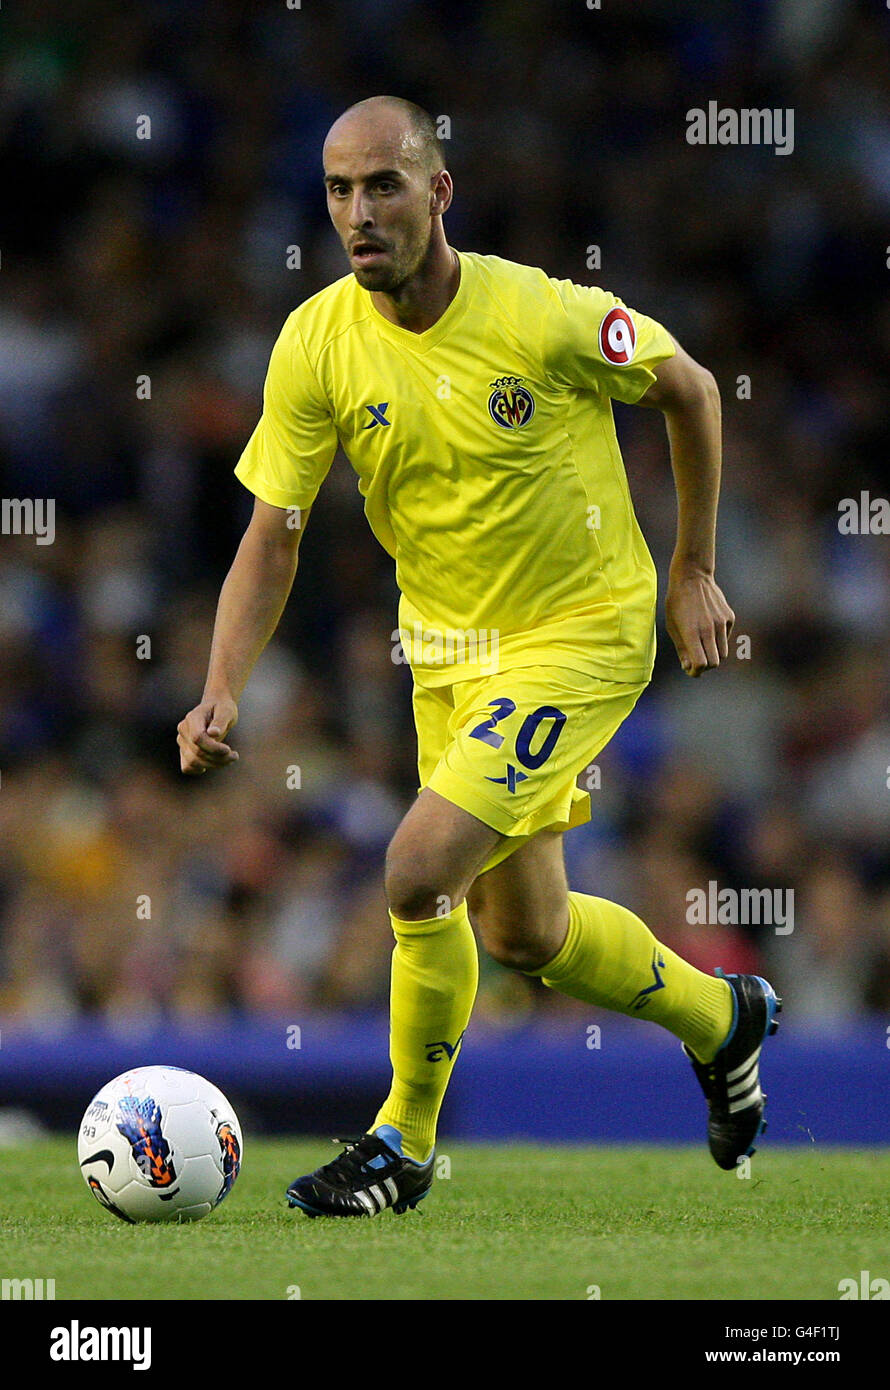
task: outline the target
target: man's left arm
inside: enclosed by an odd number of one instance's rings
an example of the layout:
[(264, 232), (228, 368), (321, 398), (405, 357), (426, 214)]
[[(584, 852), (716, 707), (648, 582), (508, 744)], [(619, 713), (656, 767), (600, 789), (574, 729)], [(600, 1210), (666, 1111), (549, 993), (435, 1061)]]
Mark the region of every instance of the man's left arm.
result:
[(665, 417), (678, 504), (677, 540), (671, 564), (665, 606), (666, 625), (686, 674), (696, 677), (727, 658), (734, 615), (715, 579), (716, 522), (721, 472), (721, 408), (719, 391), (713, 375), (688, 355), (675, 339), (676, 354), (653, 368), (656, 379), (637, 403), (662, 410)]

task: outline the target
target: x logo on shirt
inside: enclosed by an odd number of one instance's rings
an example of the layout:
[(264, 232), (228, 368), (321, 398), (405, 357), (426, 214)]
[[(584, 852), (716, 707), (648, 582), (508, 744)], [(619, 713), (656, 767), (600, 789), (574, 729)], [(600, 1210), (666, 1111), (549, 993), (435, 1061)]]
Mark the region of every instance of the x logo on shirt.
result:
[(379, 424), (383, 426), (388, 426), (392, 424), (385, 416), (389, 403), (385, 402), (375, 406), (366, 404), (365, 408), (369, 411), (373, 418), (368, 423), (363, 426), (364, 429), (369, 429)]

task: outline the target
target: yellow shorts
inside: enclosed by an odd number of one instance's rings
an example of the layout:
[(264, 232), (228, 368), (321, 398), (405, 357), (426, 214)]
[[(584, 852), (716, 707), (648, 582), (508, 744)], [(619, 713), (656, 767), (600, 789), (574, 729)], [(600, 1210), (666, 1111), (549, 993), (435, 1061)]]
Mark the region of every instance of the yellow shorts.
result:
[(577, 778), (606, 745), (633, 708), (648, 683), (628, 684), (594, 678), (568, 669), (538, 666), (517, 669), (441, 687), (414, 686), (413, 704), (418, 740), (419, 782), (510, 839), (496, 848), (485, 869), (493, 867), (541, 829), (564, 830), (590, 820), (590, 793), (577, 785)]

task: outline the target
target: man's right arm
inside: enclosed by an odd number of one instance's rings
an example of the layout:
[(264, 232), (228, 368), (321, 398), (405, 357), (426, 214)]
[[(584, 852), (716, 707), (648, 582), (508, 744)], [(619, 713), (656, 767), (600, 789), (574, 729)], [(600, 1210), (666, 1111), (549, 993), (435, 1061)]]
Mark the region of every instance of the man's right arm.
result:
[(299, 545), (310, 511), (304, 510), (296, 527), (294, 511), (272, 506), (256, 498), (252, 517), (220, 592), (207, 677), (201, 702), (177, 725), (182, 773), (197, 775), (235, 761), (239, 756), (225, 741), (238, 716), (237, 702), (259, 657), (278, 625), (295, 578)]

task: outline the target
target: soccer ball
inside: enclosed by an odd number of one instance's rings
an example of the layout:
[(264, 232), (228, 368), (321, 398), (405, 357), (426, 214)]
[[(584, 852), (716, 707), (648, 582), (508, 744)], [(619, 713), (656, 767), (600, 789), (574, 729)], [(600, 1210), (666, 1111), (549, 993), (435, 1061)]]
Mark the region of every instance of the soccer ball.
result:
[(88, 1106), (78, 1134), (78, 1157), (82, 1174), (96, 1199), (110, 1212), (127, 1222), (193, 1221), (204, 1217), (226, 1197), (239, 1173), (243, 1149), (241, 1131), (237, 1116), (221, 1091), (199, 1075), (173, 1066), (148, 1066), (127, 1071), (105, 1085)]

